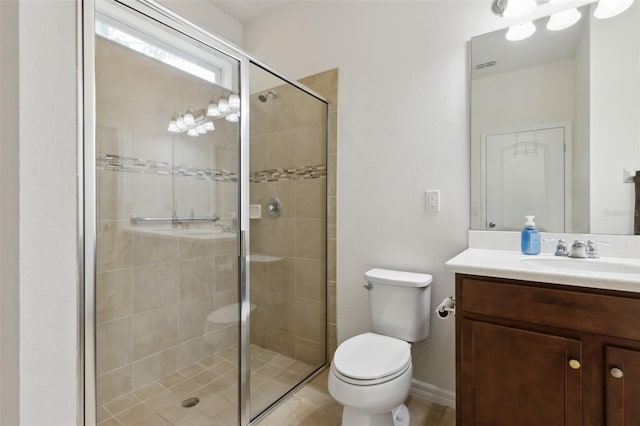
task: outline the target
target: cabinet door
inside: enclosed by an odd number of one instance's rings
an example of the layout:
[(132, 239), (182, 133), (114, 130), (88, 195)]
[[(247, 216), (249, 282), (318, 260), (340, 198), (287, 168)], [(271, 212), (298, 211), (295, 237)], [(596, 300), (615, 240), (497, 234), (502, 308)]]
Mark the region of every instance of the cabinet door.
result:
[(640, 351), (627, 350), (613, 347), (606, 347), (606, 356), (607, 367), (606, 376), (606, 409), (607, 425), (614, 426), (640, 425)]
[(462, 394), (461, 423), (465, 426), (541, 426), (579, 426), (582, 421), (582, 398), (581, 341), (464, 319), (462, 326), (461, 355), (461, 390)]

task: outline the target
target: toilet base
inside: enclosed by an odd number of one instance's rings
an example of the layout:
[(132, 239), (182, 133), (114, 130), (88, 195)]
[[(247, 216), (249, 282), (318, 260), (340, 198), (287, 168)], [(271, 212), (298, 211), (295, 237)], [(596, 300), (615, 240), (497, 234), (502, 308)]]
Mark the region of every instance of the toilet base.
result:
[(352, 407), (345, 406), (343, 409), (342, 420), (342, 426), (352, 426), (356, 425), (361, 426), (394, 426), (394, 423), (391, 411), (380, 413), (372, 413), (369, 411), (364, 411), (358, 410)]

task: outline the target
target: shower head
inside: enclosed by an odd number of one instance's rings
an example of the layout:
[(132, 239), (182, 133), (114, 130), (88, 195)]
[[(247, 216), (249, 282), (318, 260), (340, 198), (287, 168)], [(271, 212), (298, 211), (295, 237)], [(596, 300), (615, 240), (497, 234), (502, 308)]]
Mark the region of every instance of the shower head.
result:
[(259, 100), (264, 103), (265, 102), (271, 97), (275, 99), (276, 97), (277, 99), (277, 95), (275, 91), (269, 90), (269, 91), (265, 93), (258, 96)]

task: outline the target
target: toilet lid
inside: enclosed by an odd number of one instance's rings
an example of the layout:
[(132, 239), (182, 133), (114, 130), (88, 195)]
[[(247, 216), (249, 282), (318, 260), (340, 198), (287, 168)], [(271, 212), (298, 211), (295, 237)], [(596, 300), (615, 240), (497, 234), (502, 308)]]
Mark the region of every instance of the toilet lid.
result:
[(411, 360), (410, 344), (405, 341), (391, 337), (372, 333), (365, 333), (353, 337), (340, 344), (334, 355), (333, 364), (336, 370), (344, 376), (360, 380), (371, 380), (389, 376), (406, 369)]

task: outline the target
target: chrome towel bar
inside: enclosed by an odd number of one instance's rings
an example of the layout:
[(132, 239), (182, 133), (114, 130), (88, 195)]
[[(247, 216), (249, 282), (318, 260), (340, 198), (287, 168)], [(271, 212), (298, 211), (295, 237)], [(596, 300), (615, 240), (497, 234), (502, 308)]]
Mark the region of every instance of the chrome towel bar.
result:
[(140, 223), (154, 223), (163, 222), (180, 223), (203, 222), (215, 222), (219, 220), (219, 216), (215, 215), (208, 217), (173, 217), (159, 218), (139, 217), (135, 215), (131, 216), (131, 224), (136, 225)]

